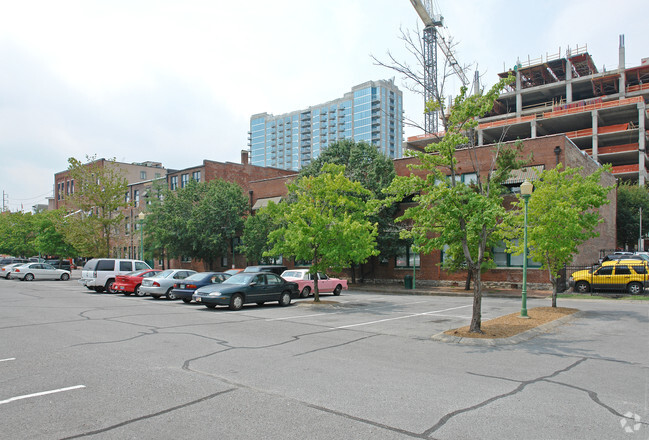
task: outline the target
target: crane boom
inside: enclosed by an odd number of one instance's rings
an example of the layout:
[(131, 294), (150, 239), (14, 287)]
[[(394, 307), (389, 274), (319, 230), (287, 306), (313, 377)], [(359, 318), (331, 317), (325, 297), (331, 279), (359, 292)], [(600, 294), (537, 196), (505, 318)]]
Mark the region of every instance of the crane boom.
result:
[(465, 74), (442, 35), (438, 35), (438, 42), (440, 43), (440, 47), (442, 51), (457, 75), (460, 79), (463, 84), (468, 87), (469, 81)]

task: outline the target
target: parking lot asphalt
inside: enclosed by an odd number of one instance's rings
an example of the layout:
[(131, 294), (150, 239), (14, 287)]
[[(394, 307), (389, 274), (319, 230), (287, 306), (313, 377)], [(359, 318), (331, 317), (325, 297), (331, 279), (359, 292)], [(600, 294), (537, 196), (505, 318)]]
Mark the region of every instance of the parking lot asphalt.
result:
[[(465, 346), (434, 341), (432, 335), (469, 323), (472, 299), (460, 296), (407, 295), (349, 290), (339, 297), (325, 296), (326, 305), (300, 299), (286, 309), (273, 304), (245, 306), (239, 313), (178, 302), (91, 292), (74, 282), (0, 280), (0, 416), (3, 421), (0, 439), (128, 438), (321, 439), (506, 439), (649, 438), (647, 404), (649, 305), (634, 301), (560, 300), (560, 306), (579, 308), (583, 316), (525, 341), (509, 346)], [(487, 297), (483, 299), (483, 321), (520, 310), (520, 298)], [(531, 298), (527, 307), (548, 306), (548, 299)]]

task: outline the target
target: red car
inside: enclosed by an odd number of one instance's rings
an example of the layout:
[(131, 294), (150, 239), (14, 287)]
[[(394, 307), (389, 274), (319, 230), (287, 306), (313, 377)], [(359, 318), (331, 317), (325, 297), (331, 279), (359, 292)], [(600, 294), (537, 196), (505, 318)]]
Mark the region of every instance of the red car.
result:
[(122, 275), (117, 275), (113, 284), (112, 285), (112, 293), (123, 293), (127, 296), (133, 293), (137, 296), (144, 296), (144, 294), (140, 292), (140, 287), (143, 278), (151, 277), (161, 272), (159, 269), (147, 269), (135, 271)]

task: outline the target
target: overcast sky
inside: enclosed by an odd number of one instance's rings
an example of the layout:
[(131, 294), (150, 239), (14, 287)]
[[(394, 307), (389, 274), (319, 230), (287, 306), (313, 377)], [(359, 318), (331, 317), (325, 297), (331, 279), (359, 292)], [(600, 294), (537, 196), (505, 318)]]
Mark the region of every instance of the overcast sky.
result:
[[(156, 0), (0, 0), (0, 190), (5, 192), (5, 205), (12, 210), (26, 209), (52, 195), (54, 173), (67, 169), (67, 159), (94, 155), (125, 162), (160, 161), (167, 168), (180, 169), (201, 164), (203, 159), (239, 162), (241, 149), (246, 149), (250, 115), (263, 112), (278, 115), (338, 98), (359, 83), (394, 77), (395, 72), (374, 64), (370, 55), (387, 60), (387, 50), (412, 65), (416, 63), (399, 38), (401, 29), (415, 31), (419, 19), (409, 0), (276, 0), (272, 1)], [(563, 0), (539, 2), (440, 0), (436, 3), (445, 19), (445, 33), (457, 41), (456, 58), (463, 64), (477, 65), (487, 86), (495, 83), (498, 73), (514, 65), (517, 59), (535, 58), (586, 45), (599, 70), (618, 67), (618, 34), (625, 34), (627, 67), (639, 65), (641, 58), (649, 57), (649, 40), (646, 33), (646, 0), (619, 0), (611, 10), (609, 0)], [(396, 83), (404, 93), (405, 117), (421, 121), (422, 98), (403, 87), (403, 79), (396, 75)], [(406, 129), (406, 137), (420, 132)]]

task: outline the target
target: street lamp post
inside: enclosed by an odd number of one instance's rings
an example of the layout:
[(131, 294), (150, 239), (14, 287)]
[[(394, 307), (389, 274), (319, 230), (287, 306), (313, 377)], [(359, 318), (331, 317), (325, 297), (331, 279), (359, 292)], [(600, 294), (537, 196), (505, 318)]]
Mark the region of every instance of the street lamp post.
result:
[(140, 221), (140, 232), (141, 230), (140, 239), (140, 257), (143, 261), (144, 259), (144, 238), (143, 234), (144, 230), (144, 220), (146, 216), (147, 215), (143, 212), (138, 213), (138, 218)]
[(528, 203), (533, 189), (533, 184), (526, 179), (521, 185), (521, 194), (524, 200), (524, 231), (523, 254), (523, 274), (522, 295), (521, 318), (529, 318), (527, 311), (527, 238)]

